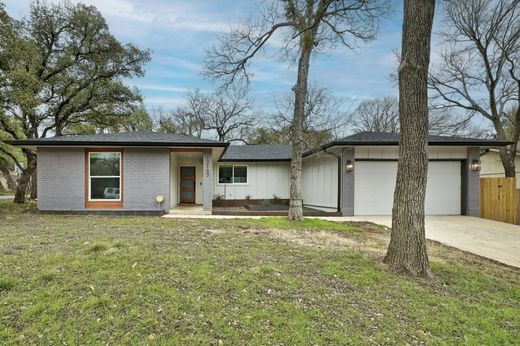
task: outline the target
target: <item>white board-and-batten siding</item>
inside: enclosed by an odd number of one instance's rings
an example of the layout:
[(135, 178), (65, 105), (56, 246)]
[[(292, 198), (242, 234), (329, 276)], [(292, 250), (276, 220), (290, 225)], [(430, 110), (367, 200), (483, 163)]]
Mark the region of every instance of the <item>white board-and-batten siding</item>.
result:
[[(389, 147), (391, 146), (372, 146), (360, 147), (355, 147), (355, 158), (358, 159), (384, 160), (393, 159), (398, 160), (398, 146)], [(462, 160), (467, 158), (467, 147), (443, 146), (430, 146), (428, 149), (429, 160), (444, 159), (458, 159)]]
[[(270, 199), (275, 196), (282, 199), (289, 199), (289, 182), (290, 162), (226, 162), (224, 163), (218, 163), (214, 165), (214, 191), (215, 195), (225, 196), (225, 199), (245, 199), (248, 195), (252, 199)], [(247, 166), (247, 183), (243, 184), (219, 184), (219, 167), (224, 165), (234, 165)]]
[(303, 160), (302, 177), (303, 205), (311, 208), (320, 209), (327, 211), (335, 211), (338, 207), (338, 158), (330, 155), (317, 154)]

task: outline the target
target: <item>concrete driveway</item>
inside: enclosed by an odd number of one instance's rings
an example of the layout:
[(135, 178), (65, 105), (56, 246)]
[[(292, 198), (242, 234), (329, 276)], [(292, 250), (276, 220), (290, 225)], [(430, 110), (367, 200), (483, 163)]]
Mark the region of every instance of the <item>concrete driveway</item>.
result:
[[(426, 235), (427, 239), (434, 240), (444, 244), (516, 267), (520, 267), (520, 226), (484, 219), (466, 216), (426, 216)], [(356, 221), (368, 221), (391, 227), (391, 216), (357, 216), (355, 217), (346, 217), (341, 219)], [(338, 221), (339, 218), (334, 218)]]

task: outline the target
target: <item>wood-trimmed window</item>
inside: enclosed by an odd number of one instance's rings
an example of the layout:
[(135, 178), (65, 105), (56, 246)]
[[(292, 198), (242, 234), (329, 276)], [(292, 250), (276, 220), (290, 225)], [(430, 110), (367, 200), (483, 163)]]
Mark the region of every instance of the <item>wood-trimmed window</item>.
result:
[(222, 185), (223, 184), (242, 184), (244, 185), (248, 183), (248, 165), (229, 165), (223, 164), (219, 165), (218, 176), (218, 184)]
[(98, 208), (102, 209), (123, 208), (123, 153), (121, 149), (107, 148), (96, 148), (85, 150), (85, 186), (86, 208)]

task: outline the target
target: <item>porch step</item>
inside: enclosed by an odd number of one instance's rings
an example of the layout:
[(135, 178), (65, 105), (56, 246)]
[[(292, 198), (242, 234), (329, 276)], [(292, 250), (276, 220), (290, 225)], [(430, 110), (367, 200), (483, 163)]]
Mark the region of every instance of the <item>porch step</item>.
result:
[(169, 211), (169, 214), (188, 215), (211, 215), (211, 211), (207, 211), (203, 210), (203, 206), (201, 205), (177, 205)]

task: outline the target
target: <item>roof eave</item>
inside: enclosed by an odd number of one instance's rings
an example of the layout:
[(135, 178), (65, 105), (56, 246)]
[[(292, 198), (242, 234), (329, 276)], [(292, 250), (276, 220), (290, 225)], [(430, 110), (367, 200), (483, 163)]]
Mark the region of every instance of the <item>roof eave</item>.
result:
[(292, 160), (289, 158), (285, 158), (281, 159), (219, 159), (219, 162), (289, 162)]
[[(503, 141), (485, 142), (470, 142), (454, 141), (449, 142), (429, 142), (428, 145), (431, 146), (483, 146), (487, 147), (504, 146), (513, 144), (514, 142)], [(334, 146), (398, 146), (400, 142), (390, 141), (374, 141), (352, 142), (340, 142), (334, 141), (323, 146), (317, 151), (322, 150)]]
[(4, 142), (13, 146), (26, 147), (65, 147), (82, 147), (95, 146), (118, 147), (223, 147), (227, 148), (230, 143), (212, 143), (188, 142), (184, 143), (174, 142), (122, 142), (104, 141), (92, 142), (70, 141), (48, 142), (43, 141), (21, 140), (9, 140)]

